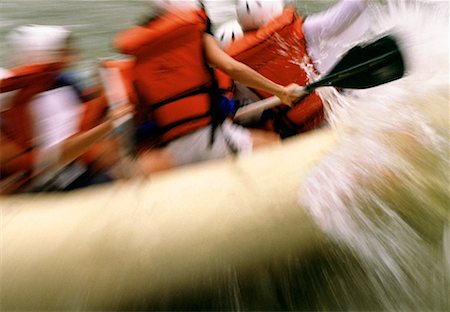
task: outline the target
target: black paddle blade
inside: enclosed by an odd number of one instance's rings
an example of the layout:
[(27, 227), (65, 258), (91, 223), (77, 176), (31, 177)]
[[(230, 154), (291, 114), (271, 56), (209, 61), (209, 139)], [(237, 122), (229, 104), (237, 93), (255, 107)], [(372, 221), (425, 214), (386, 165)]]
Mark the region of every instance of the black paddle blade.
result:
[(403, 58), (396, 42), (392, 37), (388, 35), (366, 45), (358, 45), (349, 50), (332, 70), (322, 79), (307, 86), (308, 92), (318, 87), (325, 86), (331, 86), (343, 88), (359, 89), (363, 89), (372, 87), (392, 81), (400, 78), (404, 75), (405, 69)]

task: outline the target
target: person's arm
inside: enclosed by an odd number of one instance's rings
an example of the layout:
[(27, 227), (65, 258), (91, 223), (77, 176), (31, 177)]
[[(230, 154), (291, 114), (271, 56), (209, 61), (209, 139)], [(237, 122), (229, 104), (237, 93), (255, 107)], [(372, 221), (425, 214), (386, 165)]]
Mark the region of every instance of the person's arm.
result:
[(88, 149), (90, 148), (113, 129), (113, 125), (110, 120), (92, 129), (73, 136), (60, 143), (48, 148), (44, 148), (34, 147), (26, 150), (5, 135), (0, 134), (0, 149), (3, 151), (0, 154), (0, 175), (2, 179), (0, 181), (0, 194), (5, 194), (12, 193), (43, 172), (49, 170), (58, 170), (76, 159)]
[(112, 110), (110, 116), (107, 120), (91, 129), (75, 135), (65, 140), (60, 147), (60, 154), (57, 158), (56, 166), (62, 166), (66, 165), (79, 157), (94, 145), (115, 129), (119, 125), (115, 125), (115, 122), (120, 120), (120, 118), (128, 114), (132, 111), (131, 105), (129, 105)]
[(328, 38), (332, 38), (339, 35), (351, 26), (353, 22), (357, 19), (368, 6), (368, 0), (342, 0), (325, 11), (313, 14), (307, 17), (303, 26), (305, 34), (309, 42), (316, 40), (325, 40)]
[(132, 110), (132, 106), (128, 105), (110, 111), (109, 116), (107, 119), (98, 125), (88, 130), (76, 134), (68, 138), (62, 142), (52, 147), (39, 150), (36, 159), (34, 167), (35, 174), (48, 170), (56, 170), (65, 166), (80, 157), (95, 145), (101, 141), (124, 121), (123, 116), (129, 115)]
[(208, 34), (204, 34), (204, 44), (207, 61), (210, 65), (218, 68), (235, 80), (249, 87), (259, 89), (267, 92), (279, 97), (284, 104), (291, 105), (297, 97), (293, 94), (298, 85), (292, 84), (286, 87), (279, 85), (268, 79), (246, 65), (235, 60), (223, 51), (214, 37)]
[(40, 148), (38, 147), (26, 150), (7, 137), (3, 132), (0, 132), (0, 149), (4, 152), (0, 154), (0, 174), (13, 178), (7, 180), (3, 179), (0, 183), (1, 189), (0, 194), (12, 193), (29, 181), (43, 172), (49, 170), (57, 170), (65, 166), (78, 158), (89, 149), (103, 139), (118, 126), (117, 123), (123, 115), (129, 114), (132, 108), (129, 106), (112, 111), (109, 118), (105, 121), (89, 130), (73, 135), (60, 143), (48, 148)]

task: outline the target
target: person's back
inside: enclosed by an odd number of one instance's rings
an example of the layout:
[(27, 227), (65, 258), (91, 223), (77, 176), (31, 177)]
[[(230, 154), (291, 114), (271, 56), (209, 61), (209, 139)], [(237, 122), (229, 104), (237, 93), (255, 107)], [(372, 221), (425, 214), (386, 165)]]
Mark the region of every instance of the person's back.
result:
[[(244, 79), (248, 83), (257, 85), (269, 92), (286, 95), (285, 101), (289, 93), (285, 87), (274, 84), (247, 67), (233, 60), (220, 49), (210, 33), (208, 18), (203, 10), (187, 10), (183, 8), (166, 12), (158, 18), (154, 18), (144, 25), (133, 27), (122, 32), (116, 37), (115, 44), (119, 51), (134, 56), (136, 65), (134, 70), (137, 89), (142, 98), (138, 111), (140, 123), (148, 122), (151, 118), (156, 124), (160, 135), (160, 142), (167, 144), (164, 149), (165, 154), (175, 166), (211, 159), (220, 158), (242, 152), (251, 152), (254, 143), (251, 132), (228, 121), (220, 110), (218, 89), (209, 63), (239, 79)], [(273, 142), (278, 140), (273, 134), (268, 133), (264, 139), (261, 133), (257, 142)]]
[(199, 10), (194, 11), (187, 11), (180, 14), (173, 12), (165, 14), (162, 18), (154, 19), (143, 26), (133, 27), (123, 32), (116, 38), (115, 43), (122, 53), (133, 55), (135, 59), (134, 73), (136, 90), (143, 100), (138, 106), (138, 114), (141, 120), (146, 121), (151, 119), (156, 123), (161, 135), (160, 139), (161, 143), (165, 143), (212, 123), (212, 117), (210, 113), (215, 110), (212, 106), (216, 104), (214, 97), (214, 82), (203, 53), (202, 38), (206, 25), (206, 16)]

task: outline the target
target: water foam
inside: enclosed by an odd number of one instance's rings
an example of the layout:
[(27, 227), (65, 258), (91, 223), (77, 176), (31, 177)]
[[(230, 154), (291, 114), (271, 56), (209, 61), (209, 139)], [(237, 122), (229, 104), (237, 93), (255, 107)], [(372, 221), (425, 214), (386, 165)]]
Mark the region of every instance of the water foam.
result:
[[(327, 112), (331, 126), (341, 133), (341, 143), (310, 174), (300, 191), (299, 203), (307, 209), (318, 225), (337, 246), (332, 251), (338, 258), (350, 253), (354, 259), (341, 265), (345, 276), (334, 277), (327, 286), (330, 293), (339, 293), (345, 307), (364, 308), (363, 298), (373, 301), (370, 306), (382, 309), (448, 309), (449, 265), (445, 252), (448, 248), (444, 233), (449, 224), (449, 65), (448, 2), (390, 1), (384, 6), (374, 5), (376, 21), (371, 30), (373, 34), (393, 33), (398, 40), (405, 58), (408, 71), (403, 79), (375, 88), (341, 95), (329, 90), (319, 91), (328, 104)], [(363, 285), (364, 289), (355, 290), (355, 285)], [(357, 273), (353, 268), (357, 266), (361, 268)]]

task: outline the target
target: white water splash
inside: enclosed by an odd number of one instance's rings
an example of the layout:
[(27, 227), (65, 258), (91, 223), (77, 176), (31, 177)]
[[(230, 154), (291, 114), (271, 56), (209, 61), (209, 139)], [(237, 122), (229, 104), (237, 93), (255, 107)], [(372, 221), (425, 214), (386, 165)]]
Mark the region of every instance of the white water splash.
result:
[[(330, 105), (327, 109), (330, 122), (342, 135), (340, 145), (313, 170), (300, 191), (300, 204), (307, 208), (318, 225), (338, 246), (333, 252), (342, 257), (349, 251), (363, 270), (360, 274), (354, 272), (355, 262), (345, 265), (347, 277), (340, 276), (329, 282), (329, 291), (345, 294), (343, 306), (358, 307), (364, 306), (359, 297), (364, 292), (380, 309), (411, 310), (446, 310), (450, 308), (448, 296), (449, 286), (449, 263), (445, 251), (449, 248), (445, 233), (448, 228), (450, 200), (449, 189), (449, 49), (449, 6), (448, 2), (402, 1), (389, 1), (385, 7), (374, 7), (377, 17), (372, 29), (373, 34), (393, 33), (398, 40), (405, 58), (408, 74), (400, 80), (375, 88), (354, 92), (345, 96), (326, 90), (320, 92)], [(365, 290), (354, 290), (356, 284), (364, 284)]]

